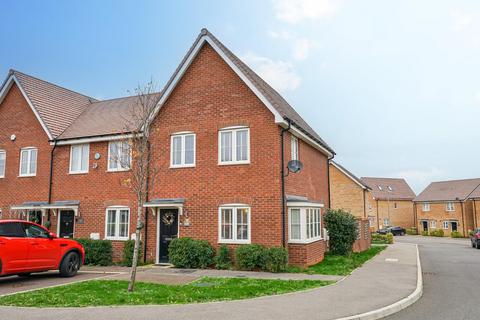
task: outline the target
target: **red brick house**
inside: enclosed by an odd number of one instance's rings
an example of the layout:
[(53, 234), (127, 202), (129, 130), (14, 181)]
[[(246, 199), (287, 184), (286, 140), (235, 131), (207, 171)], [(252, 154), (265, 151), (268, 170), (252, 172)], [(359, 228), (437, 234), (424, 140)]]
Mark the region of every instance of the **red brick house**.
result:
[[(259, 243), (268, 246), (287, 246), (291, 263), (306, 266), (322, 261), (325, 248), (322, 214), (328, 206), (328, 160), (335, 153), (282, 97), (204, 28), (158, 97), (158, 112), (153, 125), (155, 134), (152, 143), (152, 154), (160, 172), (145, 204), (146, 222), (142, 235), (146, 260), (157, 262), (168, 261), (167, 247), (172, 238), (185, 236), (208, 240), (214, 247), (221, 243), (232, 245)], [(136, 202), (133, 192), (122, 183), (130, 173), (113, 155), (126, 159), (130, 157), (123, 147), (130, 135), (125, 130), (125, 118), (136, 97), (129, 97), (100, 101), (13, 70), (9, 74), (0, 91), (0, 198), (1, 218), (20, 217), (42, 223), (60, 236), (113, 240), (115, 258), (119, 258), (125, 240), (130, 239), (136, 228)], [(299, 173), (292, 173), (285, 169), (289, 160), (300, 160), (305, 167)]]

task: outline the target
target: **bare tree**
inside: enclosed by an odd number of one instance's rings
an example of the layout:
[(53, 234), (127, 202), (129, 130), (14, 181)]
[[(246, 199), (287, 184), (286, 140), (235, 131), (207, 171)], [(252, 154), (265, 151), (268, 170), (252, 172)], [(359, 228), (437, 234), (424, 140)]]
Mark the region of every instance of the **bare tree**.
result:
[(114, 156), (110, 158), (110, 161), (117, 161), (117, 164), (125, 168), (130, 168), (128, 178), (124, 180), (123, 184), (131, 189), (131, 191), (135, 194), (137, 202), (137, 219), (135, 235), (135, 242), (131, 270), (130, 280), (128, 290), (130, 292), (134, 291), (139, 256), (141, 232), (145, 223), (145, 218), (143, 214), (143, 206), (147, 198), (148, 186), (152, 185), (158, 171), (152, 159), (150, 144), (152, 129), (152, 122), (155, 116), (156, 107), (160, 96), (158, 92), (156, 92), (154, 83), (151, 80), (146, 86), (139, 86), (134, 90), (135, 94), (135, 100), (130, 107), (130, 114), (124, 118), (126, 125), (125, 130), (130, 136), (129, 140), (116, 146), (118, 150), (114, 150)]

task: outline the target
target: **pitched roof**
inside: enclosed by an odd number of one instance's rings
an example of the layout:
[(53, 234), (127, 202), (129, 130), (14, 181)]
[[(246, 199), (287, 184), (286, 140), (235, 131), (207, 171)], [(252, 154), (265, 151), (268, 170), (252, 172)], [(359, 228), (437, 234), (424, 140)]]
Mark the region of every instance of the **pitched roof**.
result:
[(477, 188), (480, 184), (480, 177), (475, 179), (470, 179), (456, 180), (433, 182), (428, 185), (414, 200), (416, 202), (439, 201), (446, 201), (465, 200), (468, 196), (468, 198), (475, 197), (477, 192), (480, 197), (479, 187)]
[(360, 178), (371, 188), (373, 197), (379, 200), (412, 200), (415, 198), (415, 194), (408, 184), (405, 179), (399, 178), (388, 178), (366, 177)]
[(331, 160), (330, 163), (332, 165), (342, 172), (349, 178), (353, 181), (361, 186), (362, 188), (367, 189), (371, 189), (365, 182), (346, 169), (346, 168), (339, 164), (338, 162)]

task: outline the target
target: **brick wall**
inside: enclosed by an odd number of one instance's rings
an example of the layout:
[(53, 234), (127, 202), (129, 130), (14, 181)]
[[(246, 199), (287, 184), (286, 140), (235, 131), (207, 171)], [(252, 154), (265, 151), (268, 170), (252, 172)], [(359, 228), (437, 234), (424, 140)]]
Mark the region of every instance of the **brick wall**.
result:
[(365, 204), (367, 195), (363, 193), (368, 193), (369, 191), (365, 190), (333, 165), (329, 165), (330, 175), (330, 180), (331, 206), (334, 209), (342, 209), (350, 213), (359, 218), (366, 217), (366, 204)]
[[(451, 221), (457, 221), (457, 231), (461, 232), (464, 235), (468, 235), (468, 230), (472, 230), (474, 228), (473, 223), (474, 212), (473, 211), (473, 201), (470, 200), (465, 203), (459, 202), (454, 202), (455, 211), (446, 211), (446, 202), (442, 202), (430, 203), (430, 211), (423, 211), (423, 203), (416, 203), (417, 215), (417, 226), (420, 233), (424, 230), (423, 225), (423, 221), (428, 221), (428, 232), (432, 231), (436, 229), (443, 229), (445, 235), (450, 236), (452, 230)], [(449, 221), (448, 229), (444, 229), (443, 222), (445, 221)], [(431, 221), (436, 221), (436, 228), (432, 228)], [(462, 211), (462, 206), (463, 208), (463, 214)]]
[(303, 268), (319, 263), (323, 260), (326, 249), (326, 242), (322, 240), (307, 244), (294, 244), (290, 243), (288, 246), (289, 256), (289, 263)]
[(369, 196), (368, 204), (371, 204), (372, 208), (368, 210), (368, 216), (373, 223), (372, 230), (376, 230), (385, 227), (384, 219), (389, 219), (391, 226), (399, 226), (405, 228), (410, 228), (415, 226), (414, 211), (414, 205), (412, 201), (398, 200), (376, 200)]
[(371, 235), (369, 225), (369, 220), (367, 219), (358, 219), (359, 231), (359, 233), (357, 239), (354, 243), (352, 249), (353, 252), (361, 252), (366, 250), (370, 248), (371, 244)]

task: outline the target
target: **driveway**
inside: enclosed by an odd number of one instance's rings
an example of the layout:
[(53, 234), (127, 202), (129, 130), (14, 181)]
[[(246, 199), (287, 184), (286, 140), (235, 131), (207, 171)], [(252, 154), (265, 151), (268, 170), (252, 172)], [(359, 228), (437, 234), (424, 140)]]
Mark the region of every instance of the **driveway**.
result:
[(417, 303), (398, 313), (387, 318), (388, 320), (425, 319), (447, 320), (454, 319), (478, 319), (480, 312), (480, 300), (479, 296), (480, 282), (480, 250), (472, 248), (468, 239), (457, 239), (414, 236), (394, 237), (399, 242), (418, 243), (423, 272), (424, 290), (423, 296)]

